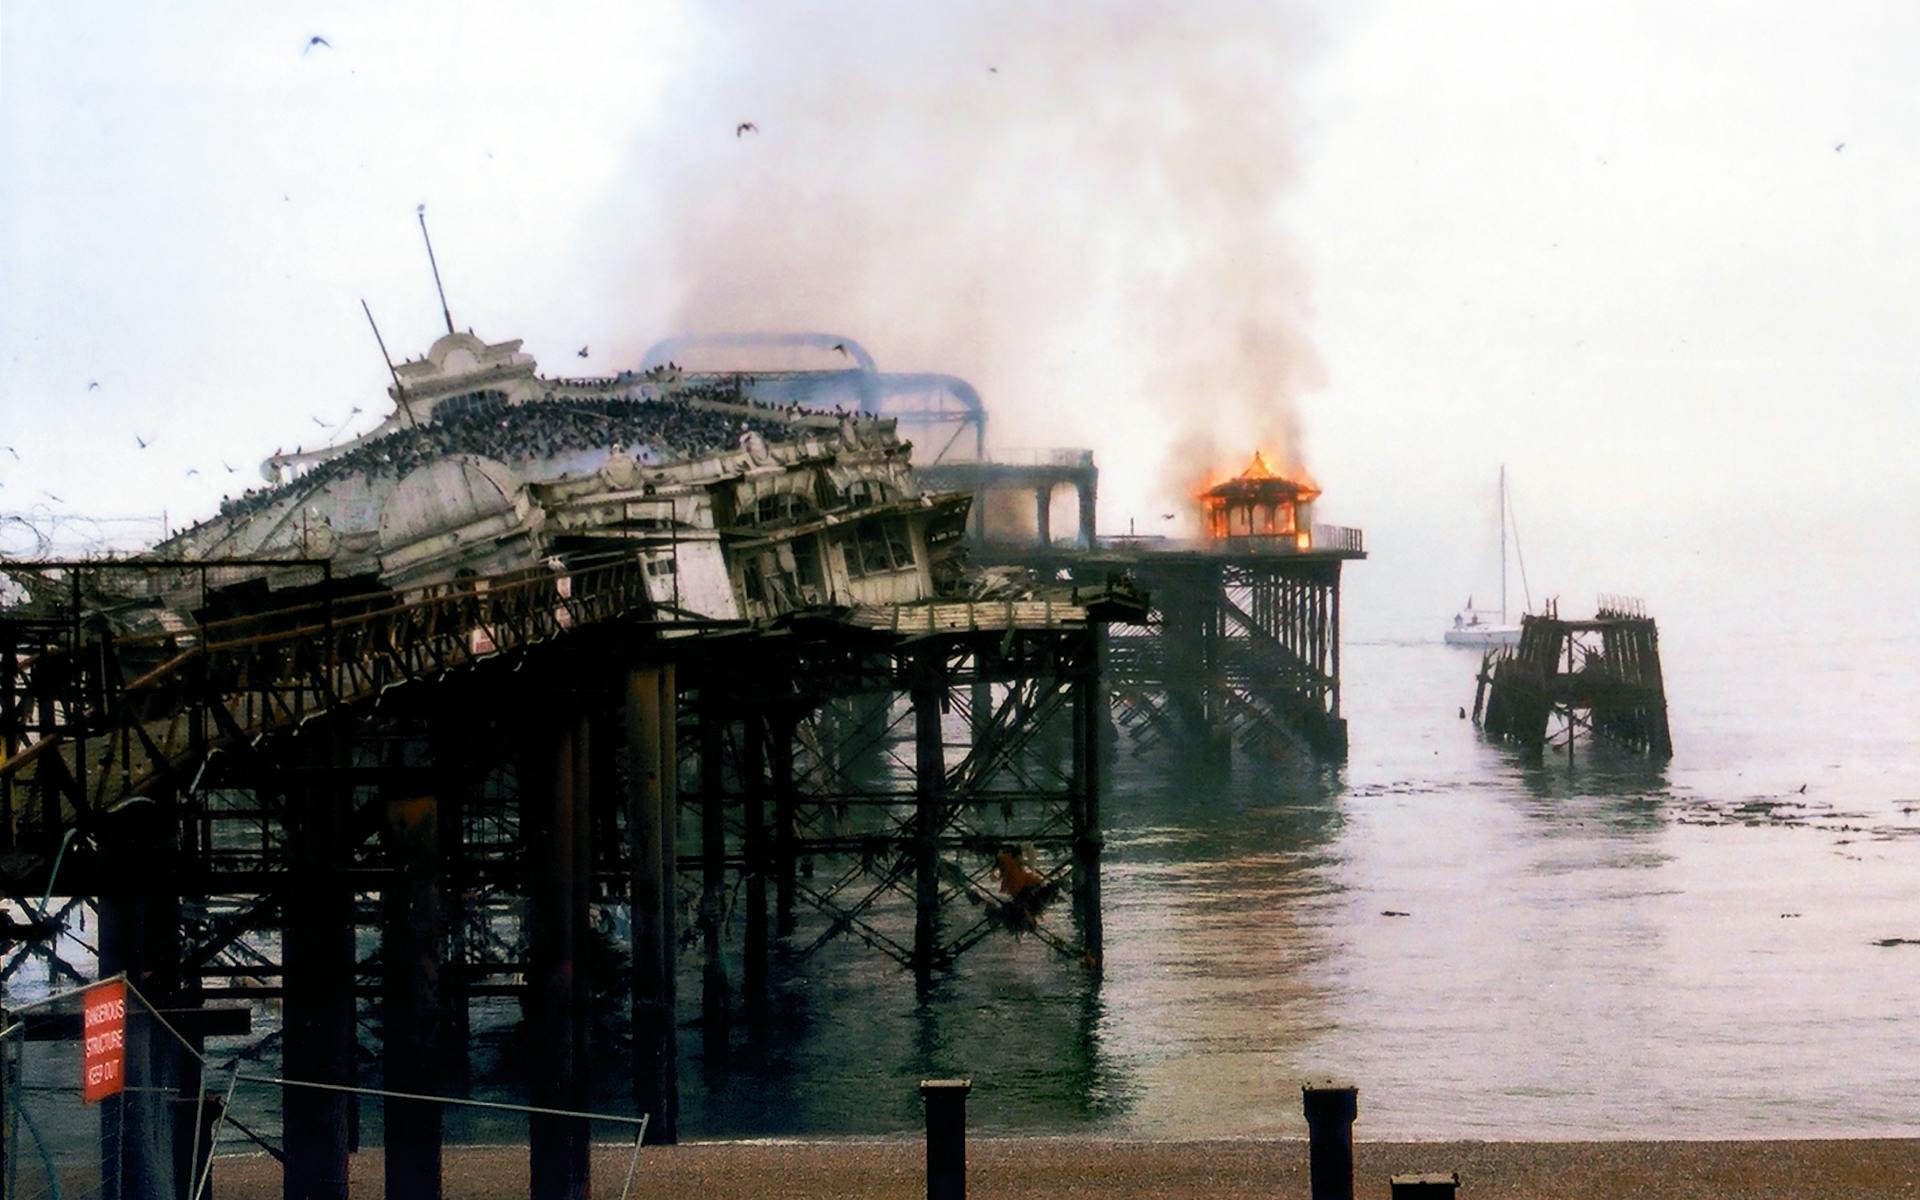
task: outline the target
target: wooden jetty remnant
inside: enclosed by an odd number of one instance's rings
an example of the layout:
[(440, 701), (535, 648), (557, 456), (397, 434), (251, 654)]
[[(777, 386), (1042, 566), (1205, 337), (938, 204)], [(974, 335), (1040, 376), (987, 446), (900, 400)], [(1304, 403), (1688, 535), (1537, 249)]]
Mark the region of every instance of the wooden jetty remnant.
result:
[(1564, 748), (1571, 758), (1578, 731), (1655, 759), (1670, 758), (1672, 749), (1656, 625), (1637, 599), (1603, 595), (1592, 620), (1563, 620), (1552, 603), (1545, 614), (1524, 616), (1519, 645), (1486, 658), (1479, 675), (1473, 717), (1488, 736), (1538, 751)]

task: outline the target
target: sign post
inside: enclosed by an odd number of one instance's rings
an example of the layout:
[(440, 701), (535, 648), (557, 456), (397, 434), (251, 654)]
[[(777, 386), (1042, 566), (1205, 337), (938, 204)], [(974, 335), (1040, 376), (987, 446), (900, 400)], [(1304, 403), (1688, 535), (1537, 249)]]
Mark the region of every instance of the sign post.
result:
[(87, 989), (83, 999), (83, 1103), (91, 1104), (122, 1092), (125, 1084), (126, 981), (118, 979)]

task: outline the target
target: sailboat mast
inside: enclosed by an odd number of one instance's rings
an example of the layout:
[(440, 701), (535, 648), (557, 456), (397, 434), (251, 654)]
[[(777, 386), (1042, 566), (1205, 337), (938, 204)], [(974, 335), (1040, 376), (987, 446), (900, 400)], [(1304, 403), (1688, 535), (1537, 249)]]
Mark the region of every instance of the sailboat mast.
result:
[(1499, 474), (1501, 589), (1501, 625), (1507, 624), (1507, 552), (1506, 548), (1507, 534), (1505, 469), (1502, 463)]

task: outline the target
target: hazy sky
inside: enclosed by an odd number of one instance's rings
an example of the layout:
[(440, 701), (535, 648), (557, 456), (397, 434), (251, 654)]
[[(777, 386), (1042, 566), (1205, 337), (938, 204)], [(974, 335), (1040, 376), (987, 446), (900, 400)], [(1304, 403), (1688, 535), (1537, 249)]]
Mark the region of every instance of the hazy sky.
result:
[(981, 384), (1003, 445), (1090, 444), (1101, 454), (1104, 527), (1165, 509), (1169, 445), (1199, 434), (1217, 458), (1263, 437), (1262, 396), (1291, 390), (1304, 460), (1326, 489), (1322, 518), (1357, 524), (1447, 596), (1484, 577), (1495, 467), (1510, 463), (1533, 566), (1568, 587), (1636, 587), (1637, 549), (1733, 538), (1751, 548), (1849, 537), (1915, 558), (1915, 320), (1920, 311), (1920, 91), (1911, 83), (1920, 9), (1905, 4), (1358, 3), (1311, 15), (1271, 4), (660, 5), (442, 6), (60, 5), (3, 0), (0, 35), (0, 445), (0, 512), (205, 515), (276, 447), (314, 444), (356, 404), (376, 420), (386, 378), (357, 302), (369, 300), (397, 357), (423, 351), (440, 321), (412, 213), (427, 203), (456, 322), (492, 339), (521, 337), (548, 371), (615, 371), (681, 324), (821, 325), (862, 339), (888, 369), (954, 370)]

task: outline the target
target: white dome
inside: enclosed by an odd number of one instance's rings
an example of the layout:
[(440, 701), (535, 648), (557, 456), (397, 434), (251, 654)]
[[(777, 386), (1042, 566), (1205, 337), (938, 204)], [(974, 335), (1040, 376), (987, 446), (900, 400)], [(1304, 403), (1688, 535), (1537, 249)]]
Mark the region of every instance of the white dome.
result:
[(473, 455), (459, 455), (436, 460), (409, 473), (398, 483), (381, 508), (379, 519), (379, 543), (383, 551), (391, 551), (430, 536), (464, 528), (493, 517), (513, 519), (524, 487), (510, 468), (495, 460)]

